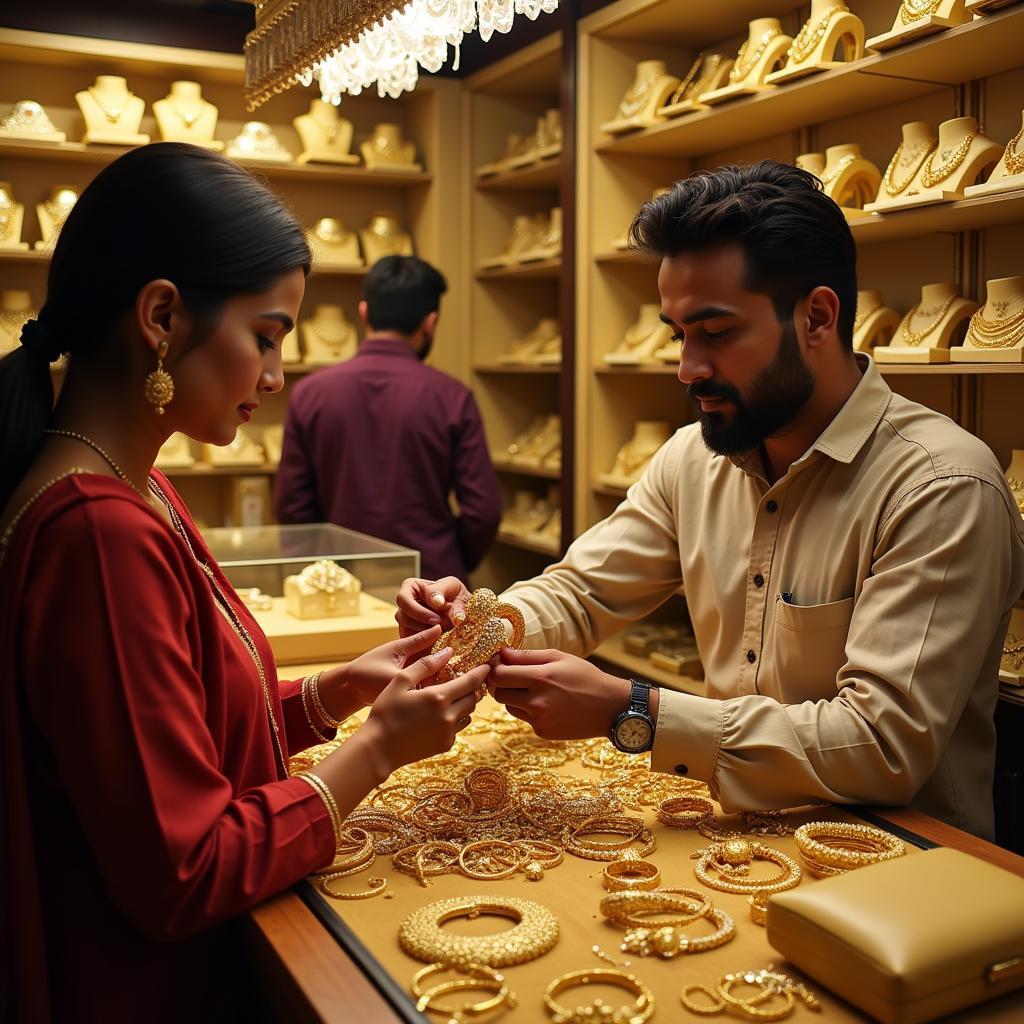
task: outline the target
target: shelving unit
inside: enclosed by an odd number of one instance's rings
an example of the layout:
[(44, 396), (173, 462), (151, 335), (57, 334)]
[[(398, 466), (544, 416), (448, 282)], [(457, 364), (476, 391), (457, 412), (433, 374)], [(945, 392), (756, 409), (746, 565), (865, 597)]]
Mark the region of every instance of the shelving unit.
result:
[[(78, 143), (84, 127), (73, 95), (103, 73), (124, 74), (133, 93), (147, 102), (141, 131), (159, 141), (151, 104), (167, 94), (172, 80), (198, 80), (205, 98), (219, 107), (218, 139), (233, 139), (244, 122), (254, 118), (269, 123), (280, 141), (296, 155), (302, 149), (291, 120), (308, 109), (314, 91), (297, 88), (272, 99), (254, 114), (245, 112), (242, 91), (244, 68), (243, 57), (176, 48), (0, 29), (0, 114), (18, 100), (30, 97), (43, 104), (57, 128), (67, 133), (69, 141), (59, 144), (0, 140), (0, 180), (11, 181), (15, 197), (27, 207), (22, 238), (31, 244), (40, 237), (34, 207), (56, 182), (82, 189), (102, 168), (131, 148)], [(450, 127), (459, 123), (461, 84), (450, 80), (425, 79), (414, 92), (396, 101), (367, 94), (346, 100), (343, 113), (354, 125), (353, 153), (379, 122), (397, 122), (415, 146), (424, 171), (380, 172), (365, 167), (238, 161), (280, 193), (302, 223), (309, 225), (325, 215), (340, 218), (350, 229), (360, 229), (376, 211), (393, 211), (411, 234), (417, 253), (435, 264), (453, 283), (469, 276), (460, 248), (448, 243), (460, 231), (462, 155), (450, 145)], [(233, 481), (250, 475), (273, 479), (274, 467), (199, 467), (188, 470), (168, 470), (198, 518), (210, 525), (230, 523)], [(324, 301), (341, 305), (354, 323), (365, 269), (315, 264), (307, 282), (303, 313)], [(27, 289), (37, 307), (44, 298), (48, 252), (0, 250), (0, 288)], [(465, 379), (469, 363), (453, 342), (463, 318), (464, 289), (454, 288), (445, 299), (434, 364)], [(290, 383), (319, 367), (288, 365), (284, 392), (266, 399), (251, 430), (257, 437), (264, 426), (283, 423)], [(269, 502), (262, 515), (270, 521)]]
[(561, 260), (557, 258), (520, 263), (504, 267), (481, 269), (476, 271), (476, 279), (483, 281), (497, 279), (545, 279), (552, 280), (557, 279), (561, 270)]

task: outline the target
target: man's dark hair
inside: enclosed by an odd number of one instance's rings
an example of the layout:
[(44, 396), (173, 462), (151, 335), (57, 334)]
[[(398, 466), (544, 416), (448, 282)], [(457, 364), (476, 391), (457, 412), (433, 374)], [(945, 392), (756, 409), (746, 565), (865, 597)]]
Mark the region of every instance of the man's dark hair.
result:
[(745, 283), (748, 290), (769, 295), (781, 323), (790, 323), (796, 303), (817, 286), (831, 287), (839, 299), (838, 333), (843, 346), (851, 351), (857, 295), (856, 245), (840, 206), (824, 194), (820, 180), (806, 171), (769, 159), (750, 165), (731, 165), (700, 173), (677, 183), (671, 191), (642, 205), (630, 228), (631, 247), (650, 256), (665, 257), (735, 242), (744, 248), (747, 270)]
[(447, 291), (447, 283), (443, 275), (432, 265), (418, 258), (409, 256), (386, 256), (375, 263), (366, 276), (364, 282), (364, 297), (367, 304), (367, 318), (369, 326), (376, 331), (392, 330), (404, 335), (411, 335), (417, 330), (427, 315), (438, 310), (441, 296)]

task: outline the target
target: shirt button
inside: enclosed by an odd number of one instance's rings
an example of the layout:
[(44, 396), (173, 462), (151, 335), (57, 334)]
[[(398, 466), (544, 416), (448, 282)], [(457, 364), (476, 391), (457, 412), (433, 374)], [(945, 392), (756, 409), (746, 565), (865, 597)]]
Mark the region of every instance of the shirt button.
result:
[(758, 574), (753, 577), (753, 581), (756, 587), (759, 588), (763, 586), (765, 581), (763, 575)]
[(684, 764), (679, 764), (675, 766), (675, 773), (678, 775), (684, 776), (688, 774), (688, 766)]
[(756, 654), (754, 650), (748, 650), (746, 654), (746, 658), (750, 664), (756, 662)]
[(778, 506), (776, 500), (769, 500), (766, 504), (766, 510), (770, 513), (776, 513)]

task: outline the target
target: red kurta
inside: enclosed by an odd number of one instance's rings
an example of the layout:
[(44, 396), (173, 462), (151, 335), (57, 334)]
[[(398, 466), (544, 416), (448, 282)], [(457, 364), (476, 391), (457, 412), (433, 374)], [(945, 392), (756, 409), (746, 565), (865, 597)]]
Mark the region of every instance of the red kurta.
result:
[[(280, 778), (261, 683), (252, 658), (218, 608), (209, 582), (180, 537), (126, 483), (85, 472), (59, 480), (29, 507), (11, 536), (0, 570), (0, 679), (3, 754), (0, 781), (3, 968), (0, 977), (0, 1018), (19, 1020), (205, 1020), (223, 1011), (231, 935), (223, 923), (330, 861), (335, 840), (322, 799), (303, 781)], [(304, 718), (298, 681), (278, 684), (268, 641), (213, 560), (179, 498), (160, 473), (153, 473), (183, 520), (197, 555), (207, 561), (259, 649), (287, 753), (317, 742)]]

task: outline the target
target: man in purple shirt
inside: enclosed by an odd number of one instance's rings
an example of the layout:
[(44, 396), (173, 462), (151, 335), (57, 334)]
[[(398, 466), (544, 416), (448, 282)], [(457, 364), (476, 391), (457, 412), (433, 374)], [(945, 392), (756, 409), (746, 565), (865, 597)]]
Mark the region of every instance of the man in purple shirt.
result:
[[(420, 550), (422, 575), (432, 579), (452, 575), (466, 581), (494, 538), (501, 515), (500, 493), (477, 406), (471, 392), (455, 379), (425, 364), (438, 325), (440, 297), (448, 289), (445, 279), (433, 266), (415, 257), (390, 256), (379, 260), (366, 275), (359, 313), (368, 330), (355, 358), (302, 380), (292, 389), (275, 492), (275, 514), (281, 523), (330, 522)], [(453, 513), (448, 499), (454, 492), (460, 513)]]

